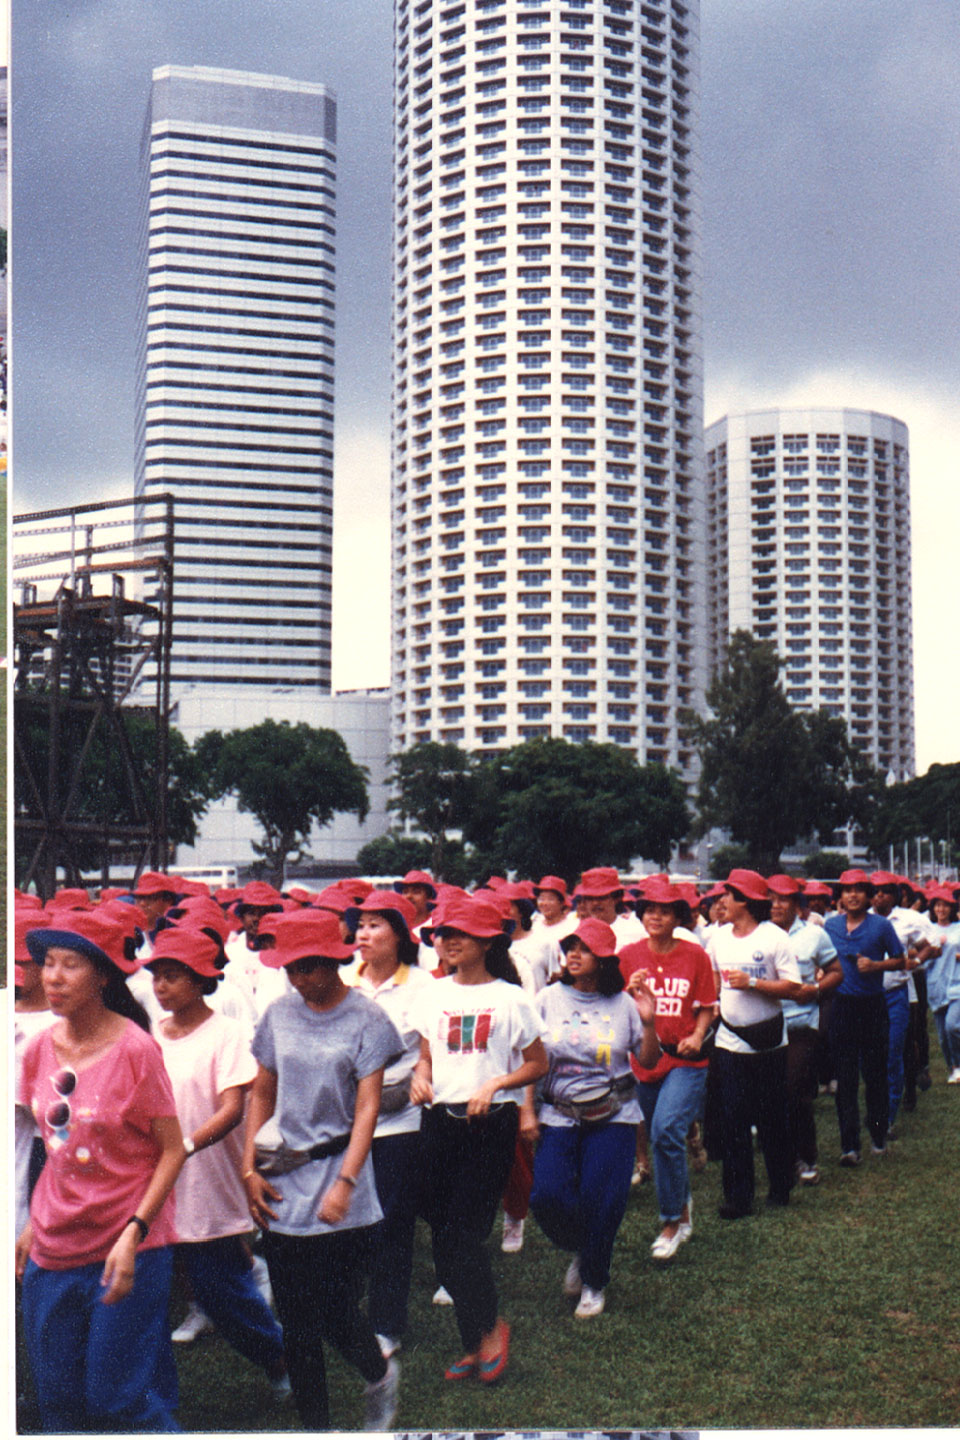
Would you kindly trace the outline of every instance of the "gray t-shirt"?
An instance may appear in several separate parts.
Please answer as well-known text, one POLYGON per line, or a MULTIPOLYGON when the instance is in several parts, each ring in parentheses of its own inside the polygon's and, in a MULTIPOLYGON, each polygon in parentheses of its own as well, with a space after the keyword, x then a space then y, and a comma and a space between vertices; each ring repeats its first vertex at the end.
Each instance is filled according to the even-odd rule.
MULTIPOLYGON (((629 1056, 638 1054, 643 1044, 643 1026, 634 1001, 624 990, 607 998, 595 992, 579 992, 571 985, 556 982, 539 993, 536 1004, 544 1023, 543 1038, 549 1061, 548 1074, 540 1084, 545 1094, 555 1094, 567 1101, 582 1101, 613 1080, 632 1076, 629 1056)), ((615 1123, 637 1124, 642 1116, 635 1091, 630 1091, 615 1119, 615 1123)), ((539 1116, 542 1125, 568 1127, 578 1123, 544 1101, 539 1116)))
MULTIPOLYGON (((298 994, 281 997, 268 1007, 257 1027, 252 1048, 258 1062, 277 1076, 277 1099, 274 1114, 257 1135, 275 1140, 278 1129, 287 1146, 299 1151, 350 1133, 353 1123, 358 1082, 403 1054, 403 1043, 393 1023, 378 1004, 351 988, 335 1009, 323 1012, 310 1009, 298 994)), ((282 1196, 270 1228, 281 1234, 321 1234, 373 1224, 382 1218, 369 1154, 360 1173, 346 1218, 338 1227, 325 1224, 316 1217, 321 1200, 340 1172, 343 1153, 312 1161, 285 1175, 268 1177, 282 1196)))

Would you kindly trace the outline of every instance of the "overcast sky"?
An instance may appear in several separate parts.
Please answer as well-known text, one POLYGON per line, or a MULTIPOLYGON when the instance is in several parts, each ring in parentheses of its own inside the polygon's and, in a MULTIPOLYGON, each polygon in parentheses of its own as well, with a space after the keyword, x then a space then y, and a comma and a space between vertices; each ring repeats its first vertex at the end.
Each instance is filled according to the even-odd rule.
MULTIPOLYGON (((821 403, 893 412, 911 427, 918 765, 960 760, 956 585, 951 584, 960 527, 960 164, 960 6, 949 0, 704 0, 702 10, 702 160, 706 421, 738 409, 821 403)), ((217 65, 325 82, 338 94, 339 132, 334 678, 337 688, 389 683, 389 355, 391 0, 53 0, 13 0, 12 76, 14 509, 41 508, 132 491, 137 156, 152 67, 164 63, 217 65)))

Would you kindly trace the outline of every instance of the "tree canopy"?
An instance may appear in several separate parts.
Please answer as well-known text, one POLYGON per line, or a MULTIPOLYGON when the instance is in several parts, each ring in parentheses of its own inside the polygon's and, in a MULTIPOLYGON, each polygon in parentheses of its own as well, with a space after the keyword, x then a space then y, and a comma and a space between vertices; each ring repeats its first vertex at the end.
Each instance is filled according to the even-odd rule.
POLYGON ((869 831, 870 847, 877 858, 883 859, 888 847, 901 845, 906 841, 925 839, 945 843, 947 863, 952 863, 952 857, 957 851, 957 841, 960 836, 960 761, 950 764, 933 764, 924 775, 891 786, 883 792, 869 831))
POLYGON ((471 760, 468 753, 453 743, 424 742, 391 757, 392 781, 396 793, 387 806, 404 821, 412 822, 429 843, 427 862, 437 878, 446 878, 447 860, 450 845, 449 831, 462 828, 470 801, 471 789, 471 760))
POLYGON ((845 721, 821 711, 805 712, 792 709, 778 680, 782 663, 773 645, 756 639, 744 630, 732 635, 725 662, 707 690, 708 718, 686 710, 681 717, 687 734, 698 751, 701 765, 698 799, 701 832, 714 826, 729 830, 732 840, 746 847, 753 865, 766 874, 776 868, 782 848, 812 834, 828 844, 835 828, 867 822, 883 781, 866 756, 848 739, 845 721))
POLYGON ((534 879, 548 872, 571 878, 587 867, 601 863, 626 867, 633 857, 644 856, 666 865, 673 844, 688 832, 690 821, 681 780, 661 765, 640 766, 634 754, 616 745, 590 742, 576 745, 559 738, 535 739, 478 761, 463 836, 475 848, 478 870, 514 871, 534 879))
POLYGON ((342 737, 334 730, 268 719, 257 725, 228 732, 210 731, 196 742, 195 750, 208 775, 211 799, 234 794, 240 810, 253 814, 262 830, 262 840, 253 847, 266 863, 276 884, 282 883, 285 860, 301 858, 313 825, 326 826, 337 812, 355 813, 362 822, 369 810, 366 769, 355 764, 342 737))

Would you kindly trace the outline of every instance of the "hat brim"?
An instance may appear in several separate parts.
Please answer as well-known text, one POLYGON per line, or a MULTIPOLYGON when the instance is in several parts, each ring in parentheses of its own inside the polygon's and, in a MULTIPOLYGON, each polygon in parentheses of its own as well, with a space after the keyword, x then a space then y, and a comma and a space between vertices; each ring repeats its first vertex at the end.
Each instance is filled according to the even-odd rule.
POLYGON ((51 948, 63 948, 75 951, 99 966, 110 967, 124 974, 132 974, 138 967, 137 962, 119 962, 115 960, 88 938, 71 931, 48 928, 40 928, 28 932, 25 938, 31 957, 39 964, 43 964, 46 953, 51 948))

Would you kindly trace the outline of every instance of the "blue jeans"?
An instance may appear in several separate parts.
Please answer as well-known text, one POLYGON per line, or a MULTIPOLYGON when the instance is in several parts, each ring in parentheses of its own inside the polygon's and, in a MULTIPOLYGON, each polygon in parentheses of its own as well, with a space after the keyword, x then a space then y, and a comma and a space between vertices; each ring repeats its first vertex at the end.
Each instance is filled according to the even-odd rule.
POLYGON ((183 1260, 192 1286, 195 1300, 233 1347, 247 1359, 271 1372, 271 1378, 276 1378, 284 1359, 282 1332, 255 1283, 246 1250, 239 1236, 230 1236, 201 1242, 185 1243, 177 1247, 178 1256, 183 1260))
POLYGON ((172 1268, 172 1247, 160 1247, 140 1252, 136 1258, 134 1287, 124 1299, 109 1307, 102 1303, 102 1262, 66 1270, 48 1270, 29 1261, 23 1281, 22 1299, 26 1341, 44 1432, 179 1432, 168 1398, 158 1392, 157 1379, 165 1347, 169 1344, 167 1316, 172 1268))
POLYGON ((530 1207, 542 1230, 555 1246, 579 1254, 582 1283, 595 1290, 603 1290, 608 1282, 614 1242, 627 1205, 635 1155, 637 1126, 630 1124, 613 1122, 594 1126, 574 1125, 568 1127, 543 1125, 536 1153, 530 1207))
POLYGON ((678 1221, 690 1196, 687 1162, 686 1139, 690 1126, 701 1114, 707 1079, 707 1068, 672 1067, 659 1081, 638 1083, 637 1091, 654 1160, 654 1178, 661 1219, 664 1223, 678 1221))
POLYGON ((940 1044, 949 1072, 960 1066, 960 999, 953 999, 946 1006, 935 1011, 934 1016, 940 1044))
POLYGON ((904 1052, 909 1016, 909 998, 906 984, 893 988, 884 991, 887 1008, 889 1028, 888 1033, 888 1067, 889 1125, 893 1124, 902 1098, 904 1086, 904 1052))

